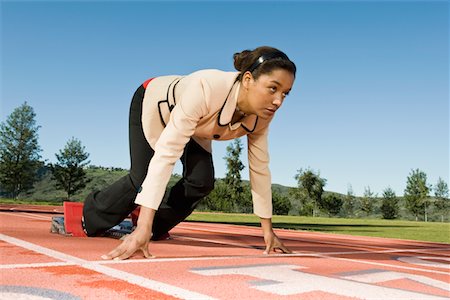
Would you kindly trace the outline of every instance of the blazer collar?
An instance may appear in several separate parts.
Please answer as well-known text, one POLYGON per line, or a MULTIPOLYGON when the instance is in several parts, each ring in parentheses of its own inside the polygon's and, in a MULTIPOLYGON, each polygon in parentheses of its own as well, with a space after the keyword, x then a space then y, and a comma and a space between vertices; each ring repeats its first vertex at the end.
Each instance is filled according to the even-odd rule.
POLYGON ((247 131, 252 133, 255 129, 257 124, 258 118, 256 115, 250 115, 245 117, 241 121, 231 125, 232 118, 235 112, 237 105, 237 99, 239 92, 240 86, 240 82, 236 80, 231 88, 225 101, 220 111, 219 110, 218 125, 221 126, 230 126, 231 129, 236 129, 240 125, 247 131))

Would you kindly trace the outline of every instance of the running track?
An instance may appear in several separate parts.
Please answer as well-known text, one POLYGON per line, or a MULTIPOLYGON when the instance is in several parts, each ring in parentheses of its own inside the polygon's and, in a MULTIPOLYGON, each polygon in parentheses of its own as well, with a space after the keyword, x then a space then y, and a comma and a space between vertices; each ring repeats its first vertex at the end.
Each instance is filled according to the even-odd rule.
POLYGON ((450 299, 450 244, 445 244, 393 239, 361 237, 283 230, 275 231, 295 253, 291 255, 263 255, 263 241, 260 228, 242 226, 184 222, 171 231, 172 239, 150 243, 150 249, 155 258, 145 260, 140 253, 126 261, 104 261, 99 258, 121 242, 110 238, 77 238, 58 235, 49 233, 51 217, 63 209, 22 206, 14 208, 3 205, 0 209, 0 254, 1 260, 0 299, 191 299, 384 299, 450 299), (38 208, 47 212, 37 213, 38 208))

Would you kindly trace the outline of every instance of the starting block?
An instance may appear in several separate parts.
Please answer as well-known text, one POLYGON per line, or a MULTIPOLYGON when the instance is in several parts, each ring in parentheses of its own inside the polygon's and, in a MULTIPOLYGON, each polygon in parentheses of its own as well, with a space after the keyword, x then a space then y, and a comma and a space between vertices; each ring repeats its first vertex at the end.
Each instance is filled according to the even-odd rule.
MULTIPOLYGON (((85 204, 78 202, 64 202, 63 207, 64 217, 59 216, 52 218, 51 233, 55 233, 67 236, 80 237, 87 237, 82 226, 83 206, 85 204)), ((134 223, 130 220, 124 220, 119 224, 106 231, 99 236, 110 237, 120 239, 125 236, 131 233, 135 228, 134 223)))

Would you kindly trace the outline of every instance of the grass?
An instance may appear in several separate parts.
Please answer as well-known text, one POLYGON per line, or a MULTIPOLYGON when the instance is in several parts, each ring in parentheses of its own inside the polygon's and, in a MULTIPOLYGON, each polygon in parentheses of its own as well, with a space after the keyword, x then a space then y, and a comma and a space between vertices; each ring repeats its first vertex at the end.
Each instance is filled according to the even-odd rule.
MULTIPOLYGON (((403 221, 393 220, 367 219, 320 218, 296 216, 273 216, 273 227, 278 228, 300 230, 313 231, 329 233, 362 236, 382 237, 435 242, 450 243, 450 223, 426 222, 403 221)), ((193 222, 207 222, 222 223, 253 226, 260 226, 259 218, 254 215, 242 214, 214 213, 204 213, 196 212, 187 219, 193 222)))
POLYGON ((63 202, 61 201, 54 201, 34 200, 25 200, 17 199, 19 200, 4 198, 0 198, 0 204, 14 204, 14 205, 18 204, 37 205, 44 205, 61 206, 63 202))

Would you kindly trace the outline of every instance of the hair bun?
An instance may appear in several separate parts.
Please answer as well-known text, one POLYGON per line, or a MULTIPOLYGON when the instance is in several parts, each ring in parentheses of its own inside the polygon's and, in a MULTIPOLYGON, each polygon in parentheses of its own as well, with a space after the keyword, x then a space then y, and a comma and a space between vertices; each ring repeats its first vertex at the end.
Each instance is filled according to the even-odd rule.
POLYGON ((252 51, 250 50, 245 50, 239 53, 235 53, 233 56, 234 62, 234 66, 237 71, 242 71, 246 68, 243 67, 246 66, 248 64, 249 56, 251 56, 252 51))

